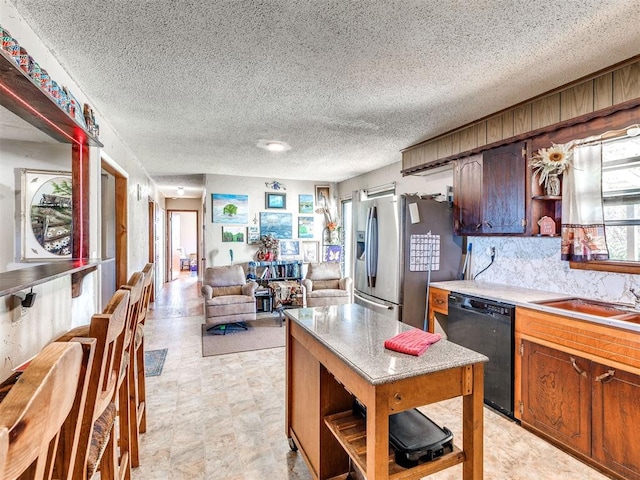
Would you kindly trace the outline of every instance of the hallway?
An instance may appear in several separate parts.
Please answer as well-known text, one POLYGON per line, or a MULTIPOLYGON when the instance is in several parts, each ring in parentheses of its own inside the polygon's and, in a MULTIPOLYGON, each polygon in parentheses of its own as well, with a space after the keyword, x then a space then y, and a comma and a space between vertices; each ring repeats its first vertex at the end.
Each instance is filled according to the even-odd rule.
MULTIPOLYGON (((196 276, 182 275, 178 280, 166 284, 157 294, 146 324, 146 350, 169 348, 163 371, 160 376, 147 378, 148 430, 141 438, 141 466, 133 470, 132 480, 281 480, 308 480, 312 477, 300 455, 290 451, 284 431, 284 347, 202 358, 201 353, 201 325, 203 321, 203 307, 196 276)), ((560 480, 564 479, 603 480, 607 478, 485 407, 484 476, 487 480, 560 480)), ((455 442, 461 442, 460 398, 423 408, 434 421, 453 430, 455 442)), ((458 480, 462 478, 461 465, 430 476, 429 480, 458 480)))

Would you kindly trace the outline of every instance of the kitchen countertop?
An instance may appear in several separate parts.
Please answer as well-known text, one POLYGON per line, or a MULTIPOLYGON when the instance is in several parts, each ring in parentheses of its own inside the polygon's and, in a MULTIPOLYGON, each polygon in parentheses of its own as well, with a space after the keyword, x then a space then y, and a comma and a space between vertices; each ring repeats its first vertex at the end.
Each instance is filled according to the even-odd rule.
POLYGON ((285 316, 303 328, 322 344, 346 363, 372 385, 377 385, 457 367, 488 361, 488 357, 443 339, 430 346, 424 354, 415 356, 384 349, 384 341, 404 331, 414 328, 356 304, 323 307, 294 309, 285 311, 285 316))
MULTIPOLYGON (((457 293, 465 294, 512 304, 518 307, 524 307, 549 313, 593 322, 618 328, 640 332, 640 324, 613 318, 581 313, 539 304, 538 302, 544 302, 572 298, 576 298, 576 296, 541 290, 517 287, 487 282, 477 282, 473 280, 456 280, 452 281, 431 282, 430 286, 457 293)), ((629 308, 633 305, 624 305, 629 308)))

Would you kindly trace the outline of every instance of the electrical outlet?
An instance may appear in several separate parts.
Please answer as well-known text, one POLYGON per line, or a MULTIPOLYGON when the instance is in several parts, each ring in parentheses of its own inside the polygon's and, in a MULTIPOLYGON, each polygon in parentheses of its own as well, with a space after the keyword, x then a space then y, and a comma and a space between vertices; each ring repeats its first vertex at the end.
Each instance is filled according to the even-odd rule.
POLYGON ((486 251, 486 255, 490 256, 492 253, 492 249, 493 251, 494 247, 487 247, 486 251))

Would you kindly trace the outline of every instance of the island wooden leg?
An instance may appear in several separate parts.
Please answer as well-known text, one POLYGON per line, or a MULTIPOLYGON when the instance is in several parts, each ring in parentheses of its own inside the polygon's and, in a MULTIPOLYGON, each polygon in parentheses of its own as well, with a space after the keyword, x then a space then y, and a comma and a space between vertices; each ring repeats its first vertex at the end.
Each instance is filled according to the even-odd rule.
POLYGON ((387 399, 385 389, 381 389, 375 393, 375 400, 369 405, 367 405, 367 438, 366 442, 367 454, 366 466, 367 470, 366 475, 368 479, 384 480, 388 479, 389 471, 389 427, 387 399))
POLYGON ((483 363, 478 363, 471 366, 472 370, 471 386, 472 390, 471 394, 463 395, 463 448, 465 455, 465 460, 463 463, 463 480, 483 480, 483 408, 484 386, 483 363))

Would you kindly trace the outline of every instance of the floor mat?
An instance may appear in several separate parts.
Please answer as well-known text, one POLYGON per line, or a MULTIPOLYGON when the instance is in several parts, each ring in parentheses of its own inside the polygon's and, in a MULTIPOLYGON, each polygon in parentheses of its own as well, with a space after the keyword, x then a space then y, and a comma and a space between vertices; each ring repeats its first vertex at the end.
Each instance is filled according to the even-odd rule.
POLYGON ((164 364, 168 349, 166 348, 164 349, 150 350, 144 352, 145 356, 145 377, 159 376, 162 372, 164 364))

